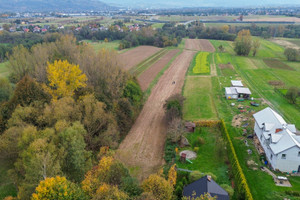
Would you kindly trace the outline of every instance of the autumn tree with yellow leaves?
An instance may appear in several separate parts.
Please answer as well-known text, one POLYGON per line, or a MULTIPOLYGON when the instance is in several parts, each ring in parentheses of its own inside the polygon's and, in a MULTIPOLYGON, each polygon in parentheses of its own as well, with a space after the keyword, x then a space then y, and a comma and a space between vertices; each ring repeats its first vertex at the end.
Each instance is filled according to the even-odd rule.
POLYGON ((62 61, 61 60, 57 61, 56 61, 52 64, 48 63, 47 71, 47 75, 49 83, 50 90, 49 91, 53 98, 55 99, 65 97, 70 97, 74 95, 74 91, 78 89, 86 86, 86 84, 87 78, 85 74, 83 74, 79 67, 79 65, 74 65, 70 64, 67 60, 62 61))
POLYGON ((80 188, 73 183, 69 181, 64 177, 57 176, 55 177, 47 178, 44 180, 40 182, 35 191, 36 192, 32 194, 32 200, 47 200, 51 199, 60 200, 83 200, 88 199, 80 188))
POLYGON ((148 193, 153 194, 154 197, 159 200, 171 200, 173 196, 173 187, 167 180, 160 176, 156 174, 152 174, 142 183, 142 187, 144 191, 144 192, 148 193))

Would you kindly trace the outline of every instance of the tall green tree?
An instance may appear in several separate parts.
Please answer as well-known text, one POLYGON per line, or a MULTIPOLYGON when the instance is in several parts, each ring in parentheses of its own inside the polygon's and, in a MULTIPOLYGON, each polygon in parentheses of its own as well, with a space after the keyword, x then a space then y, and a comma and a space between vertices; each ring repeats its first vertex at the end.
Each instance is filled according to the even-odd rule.
POLYGON ((251 35, 249 30, 246 30, 244 29, 240 31, 239 30, 238 35, 234 42, 234 49, 237 55, 248 56, 250 52, 252 45, 252 40, 251 35))
POLYGON ((60 143, 64 149, 65 153, 65 158, 62 167, 63 172, 66 174, 68 179, 71 180, 78 182, 82 181, 85 173, 92 165, 90 157, 91 157, 91 153, 85 150, 86 145, 84 141, 84 136, 86 132, 83 126, 79 122, 75 122, 72 126, 66 128, 66 129, 59 133, 59 136, 61 141, 60 143))
POLYGON ((287 48, 286 50, 285 48, 284 54, 286 57, 288 61, 296 61, 298 58, 299 54, 297 50, 292 48, 287 48))

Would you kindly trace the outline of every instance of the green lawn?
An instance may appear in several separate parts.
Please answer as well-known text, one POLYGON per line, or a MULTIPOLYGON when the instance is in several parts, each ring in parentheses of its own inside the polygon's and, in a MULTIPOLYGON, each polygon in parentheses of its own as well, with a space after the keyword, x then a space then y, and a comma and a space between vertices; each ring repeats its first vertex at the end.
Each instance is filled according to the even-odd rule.
POLYGON ((9 70, 7 66, 7 62, 3 62, 5 63, 0 63, 0 77, 7 77, 9 74, 9 70))
POLYGON ((225 149, 225 145, 222 139, 221 131, 217 128, 199 128, 193 133, 187 133, 187 137, 192 146, 188 148, 182 148, 179 152, 183 150, 192 150, 193 152, 193 147, 199 147, 197 154, 197 158, 194 160, 192 160, 193 164, 187 163, 181 163, 179 160, 179 156, 177 156, 177 167, 180 168, 192 170, 197 170, 203 173, 207 173, 210 172, 217 176, 216 182, 219 184, 226 184, 230 185, 230 182, 228 174, 228 166, 229 165, 225 164, 227 157, 224 151, 225 149), (199 137, 204 138, 204 144, 196 144, 199 137))
POLYGON ((212 88, 211 78, 209 77, 200 77, 188 76, 185 83, 184 90, 183 94, 186 99, 184 102, 183 115, 185 120, 196 121, 194 120, 205 119, 217 119, 217 116, 215 108, 213 102, 213 98, 211 90, 212 88))

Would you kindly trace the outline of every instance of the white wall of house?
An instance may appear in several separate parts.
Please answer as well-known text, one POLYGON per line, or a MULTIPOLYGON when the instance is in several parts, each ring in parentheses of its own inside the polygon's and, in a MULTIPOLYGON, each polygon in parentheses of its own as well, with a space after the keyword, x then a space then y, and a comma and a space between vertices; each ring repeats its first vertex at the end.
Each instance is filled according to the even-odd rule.
POLYGON ((273 150, 268 149, 268 151, 265 151, 267 159, 269 163, 273 169, 274 170, 276 170, 277 163, 278 157, 278 155, 276 155, 271 151, 273 150))
POLYGON ((287 172, 298 171, 300 164, 300 148, 296 146, 293 147, 282 152, 278 154, 277 158, 276 165, 275 169, 278 169, 283 172, 287 172), (282 156, 284 153, 286 156, 286 158, 284 160, 282 156))

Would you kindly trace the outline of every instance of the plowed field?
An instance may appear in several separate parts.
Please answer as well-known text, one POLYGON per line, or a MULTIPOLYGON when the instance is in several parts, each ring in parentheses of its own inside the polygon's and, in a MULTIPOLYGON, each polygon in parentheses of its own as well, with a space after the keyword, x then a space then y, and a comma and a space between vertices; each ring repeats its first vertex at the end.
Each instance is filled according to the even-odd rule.
POLYGON ((159 48, 151 46, 140 46, 130 50, 129 50, 119 55, 119 59, 122 64, 123 69, 129 70, 132 67, 138 64, 149 57, 161 50, 161 48, 159 48))
POLYGON ((185 49, 199 51, 201 51, 214 52, 215 50, 214 46, 211 44, 209 40, 203 39, 186 39, 185 44, 185 49))
POLYGON ((195 53, 196 52, 184 50, 174 61, 168 69, 167 69, 153 89, 138 118, 127 136, 123 141, 120 146, 116 156, 131 169, 137 169, 138 179, 142 180, 149 176, 150 174, 156 172, 161 167, 164 162, 163 158, 164 146, 166 137, 167 123, 165 119, 165 114, 163 106, 167 98, 176 93, 181 93, 184 82, 185 74, 195 53), (175 84, 171 83, 175 80, 175 84))
POLYGON ((180 50, 175 49, 170 51, 165 55, 158 61, 155 63, 145 71, 138 77, 138 80, 143 91, 145 91, 149 86, 156 76, 168 63, 179 51, 180 50))

